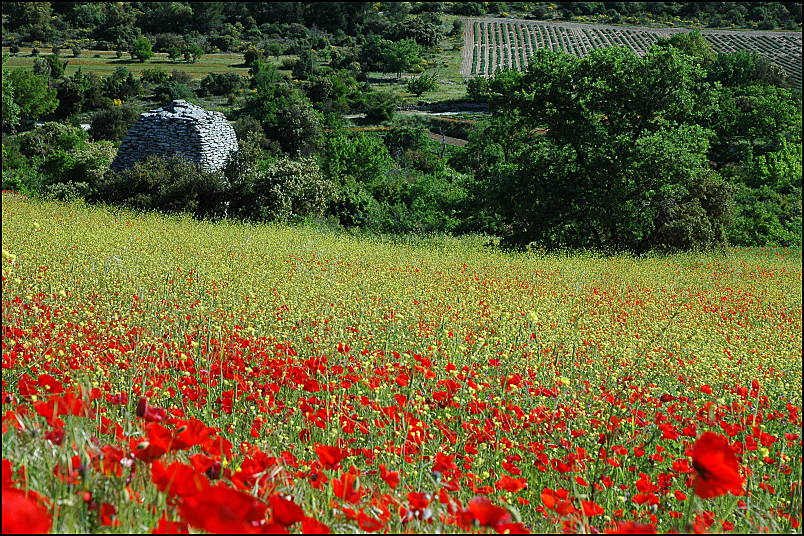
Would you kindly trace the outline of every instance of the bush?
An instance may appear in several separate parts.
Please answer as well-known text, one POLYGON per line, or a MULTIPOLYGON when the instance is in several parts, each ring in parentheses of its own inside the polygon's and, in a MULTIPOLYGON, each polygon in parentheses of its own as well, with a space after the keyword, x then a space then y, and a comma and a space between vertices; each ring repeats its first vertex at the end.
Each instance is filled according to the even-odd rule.
POLYGON ((99 186, 97 200, 141 210, 157 210, 163 212, 188 212, 199 218, 213 218, 223 216, 225 209, 226 180, 220 171, 208 171, 195 164, 177 156, 169 157, 150 156, 129 169, 119 172, 109 171, 99 186))
POLYGON ((151 69, 146 69, 142 71, 141 77, 141 81, 145 83, 152 84, 160 84, 168 81, 170 75, 166 72, 158 68, 151 69))
POLYGON ((237 73, 225 73, 221 74, 211 73, 201 80, 200 89, 199 93, 203 96, 206 95, 231 95, 246 86, 246 79, 237 73))
POLYGON ((230 211, 233 216, 252 221, 287 221, 305 218, 322 218, 327 207, 335 199, 335 189, 332 183, 325 179, 315 160, 311 158, 292 159, 285 157, 267 165, 258 165, 251 167, 232 179, 230 211))
POLYGON ((435 74, 422 74, 421 76, 414 78, 408 80, 406 84, 408 91, 418 96, 428 91, 435 91, 438 87, 438 82, 435 74))
POLYGON ((160 101, 165 102, 175 100, 191 100, 195 96, 192 90, 185 84, 170 80, 161 84, 154 89, 154 98, 160 101))
POLYGON ((125 136, 131 126, 137 121, 139 114, 132 106, 117 106, 95 113, 91 120, 90 134, 94 140, 102 140, 121 141, 125 136))
POLYGON ((487 102, 489 98, 489 85, 488 81, 485 77, 477 76, 467 80, 467 95, 469 99, 475 102, 487 102))
POLYGON ((20 136, 20 152, 27 157, 43 157, 60 149, 68 151, 85 144, 88 137, 87 133, 80 128, 57 122, 50 122, 20 136))
POLYGON ((393 116, 394 112, 400 101, 399 97, 393 93, 376 91, 377 92, 370 92, 365 94, 362 102, 364 112, 369 121, 380 122, 390 120, 393 116))

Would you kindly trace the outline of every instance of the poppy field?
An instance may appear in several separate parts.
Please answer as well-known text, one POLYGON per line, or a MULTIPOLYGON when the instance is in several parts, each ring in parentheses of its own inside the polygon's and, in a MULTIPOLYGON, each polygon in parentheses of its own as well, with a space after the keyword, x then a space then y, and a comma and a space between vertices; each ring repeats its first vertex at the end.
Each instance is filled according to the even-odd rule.
POLYGON ((801 532, 802 252, 749 249, 641 258, 498 252, 471 238, 396 241, 336 234, 300 227, 207 222, 76 205, 41 202, 2 194, 3 532, 209 533, 442 532, 504 533, 551 532, 801 532))

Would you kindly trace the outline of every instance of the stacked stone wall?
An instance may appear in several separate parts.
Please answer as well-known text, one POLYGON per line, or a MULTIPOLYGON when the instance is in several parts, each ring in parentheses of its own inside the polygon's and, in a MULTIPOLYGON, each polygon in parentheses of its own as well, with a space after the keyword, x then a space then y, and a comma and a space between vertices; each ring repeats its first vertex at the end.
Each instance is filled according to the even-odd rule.
POLYGON ((121 170, 129 167, 151 155, 166 156, 176 155, 196 163, 207 169, 219 169, 225 166, 230 155, 238 150, 237 140, 234 130, 222 113, 208 111, 184 101, 177 100, 162 108, 141 114, 137 123, 131 127, 124 140, 111 167, 116 170, 121 170))

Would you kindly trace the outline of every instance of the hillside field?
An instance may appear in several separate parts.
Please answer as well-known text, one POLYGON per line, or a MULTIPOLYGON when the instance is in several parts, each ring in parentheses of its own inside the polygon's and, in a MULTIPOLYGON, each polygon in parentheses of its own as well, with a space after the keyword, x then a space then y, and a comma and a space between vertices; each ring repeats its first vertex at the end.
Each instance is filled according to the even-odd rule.
POLYGON ((150 532, 154 529, 254 532, 533 532, 672 531, 801 532, 802 252, 759 248, 638 258, 502 252, 483 246, 484 238, 381 239, 330 233, 310 228, 206 222, 79 205, 39 202, 4 192, 2 202, 3 449, 4 533, 8 507, 25 511, 27 526, 45 532, 150 532))

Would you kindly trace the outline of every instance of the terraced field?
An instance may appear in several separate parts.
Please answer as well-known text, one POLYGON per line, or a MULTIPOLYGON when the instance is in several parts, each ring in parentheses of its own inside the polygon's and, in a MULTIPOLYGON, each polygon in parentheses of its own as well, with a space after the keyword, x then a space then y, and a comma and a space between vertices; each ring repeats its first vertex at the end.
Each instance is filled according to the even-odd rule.
MULTIPOLYGON (((676 28, 657 29, 651 28, 569 23, 552 23, 509 19, 469 18, 464 20, 464 42, 461 72, 464 76, 491 76, 497 68, 525 69, 529 58, 538 47, 564 51, 582 57, 590 53, 593 49, 614 46, 625 46, 644 56, 650 46, 659 39, 680 32, 686 32, 691 30, 676 28)), ((792 32, 702 30, 704 36, 717 52, 733 52, 739 50, 755 51, 777 63, 785 69, 797 87, 802 87, 802 33, 792 32)))

